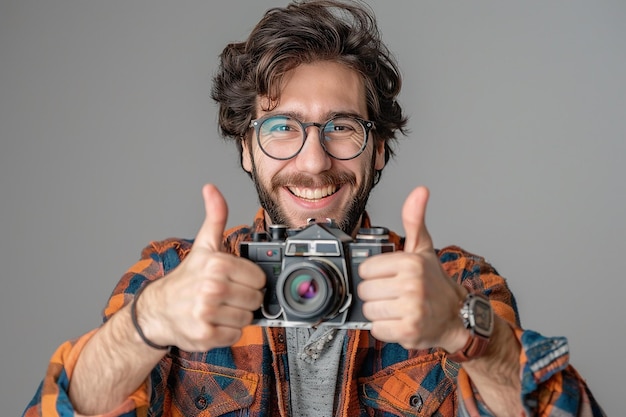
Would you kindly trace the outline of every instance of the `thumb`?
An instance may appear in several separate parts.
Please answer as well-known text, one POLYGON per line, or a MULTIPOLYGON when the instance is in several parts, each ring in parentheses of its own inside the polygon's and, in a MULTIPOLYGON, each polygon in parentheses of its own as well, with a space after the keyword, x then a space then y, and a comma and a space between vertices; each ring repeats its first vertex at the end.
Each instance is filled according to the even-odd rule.
POLYGON ((426 249, 432 249, 433 244, 429 233, 426 227, 425 220, 426 208, 429 197, 429 191, 427 187, 420 186, 413 190, 406 199, 402 209, 402 220, 405 233, 405 239, 404 252, 417 252, 426 249))
POLYGON ((197 245, 213 252, 221 251, 222 247, 224 229, 226 225, 228 216, 228 209, 227 204, 223 196, 217 188, 217 187, 211 184, 205 184, 202 190, 205 209, 205 218, 201 227, 196 236, 194 246, 197 245))

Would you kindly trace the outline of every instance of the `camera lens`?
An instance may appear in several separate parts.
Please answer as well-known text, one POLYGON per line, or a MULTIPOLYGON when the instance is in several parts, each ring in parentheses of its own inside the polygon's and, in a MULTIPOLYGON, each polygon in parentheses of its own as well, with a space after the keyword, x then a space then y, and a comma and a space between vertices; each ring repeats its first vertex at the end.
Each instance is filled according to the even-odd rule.
POLYGON ((329 287, 329 277, 318 269, 307 265, 303 265, 286 275, 285 283, 282 290, 284 297, 284 308, 294 316, 305 319, 314 319, 326 313, 329 295, 332 290, 329 287))
POLYGON ((309 260, 290 265, 284 271, 277 283, 276 293, 286 314, 292 319, 314 322, 326 319, 336 314, 345 297, 345 281, 337 268, 324 261, 309 260))
POLYGON ((311 275, 307 273, 302 274, 294 277, 291 286, 291 295, 292 299, 297 300, 302 303, 305 303, 314 298, 318 293, 319 285, 315 279, 311 275))

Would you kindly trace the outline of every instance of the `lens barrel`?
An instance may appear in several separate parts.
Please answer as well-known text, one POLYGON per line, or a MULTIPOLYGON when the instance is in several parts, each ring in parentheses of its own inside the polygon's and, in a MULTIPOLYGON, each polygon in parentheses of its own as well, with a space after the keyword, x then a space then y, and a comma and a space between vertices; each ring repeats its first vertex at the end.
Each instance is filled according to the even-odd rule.
POLYGON ((312 258, 289 265, 281 274, 277 282, 276 293, 279 302, 282 306, 287 317, 291 320, 300 320, 310 322, 316 322, 329 319, 337 314, 345 299, 347 291, 346 286, 346 280, 335 265, 321 258, 312 258))

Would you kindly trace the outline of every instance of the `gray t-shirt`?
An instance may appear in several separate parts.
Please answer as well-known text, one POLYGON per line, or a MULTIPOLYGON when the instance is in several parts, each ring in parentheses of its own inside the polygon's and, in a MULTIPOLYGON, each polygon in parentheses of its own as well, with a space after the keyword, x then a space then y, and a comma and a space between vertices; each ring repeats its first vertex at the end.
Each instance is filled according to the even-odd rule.
POLYGON ((334 400, 343 343, 347 333, 345 329, 338 330, 321 326, 316 329, 291 327, 286 329, 291 397, 292 415, 302 417, 332 417, 334 412, 334 400))

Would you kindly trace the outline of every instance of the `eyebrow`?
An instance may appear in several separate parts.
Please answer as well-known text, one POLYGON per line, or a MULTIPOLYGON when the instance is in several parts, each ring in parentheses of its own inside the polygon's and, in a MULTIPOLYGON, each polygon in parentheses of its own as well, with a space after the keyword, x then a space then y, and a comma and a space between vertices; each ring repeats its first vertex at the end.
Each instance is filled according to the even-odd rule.
MULTIPOLYGON (((338 117, 344 116, 355 117, 361 119, 367 119, 362 115, 357 113, 346 111, 339 111, 337 112, 329 112, 324 115, 324 119, 318 122, 325 122, 333 118, 338 117)), ((274 111, 266 114, 262 117, 278 116, 281 115, 290 117, 305 122, 307 121, 303 114, 299 112, 287 111, 274 111)))

